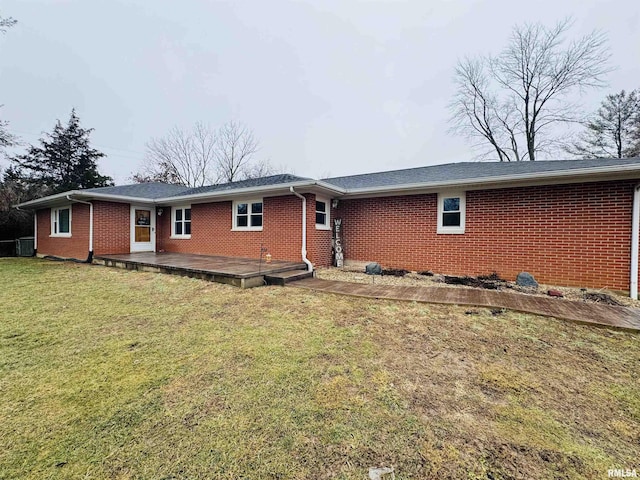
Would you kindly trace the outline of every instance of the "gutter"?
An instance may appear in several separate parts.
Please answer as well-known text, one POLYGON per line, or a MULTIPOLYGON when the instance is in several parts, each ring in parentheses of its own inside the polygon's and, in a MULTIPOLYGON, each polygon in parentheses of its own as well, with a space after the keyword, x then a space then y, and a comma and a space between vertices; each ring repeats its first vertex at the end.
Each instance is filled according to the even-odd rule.
POLYGON ((300 194, 295 191, 293 186, 290 187, 290 192, 302 200, 302 247, 301 251, 302 255, 302 259, 307 266, 309 271, 313 272, 314 268, 312 262, 309 261, 307 257, 306 240, 307 227, 306 223, 306 197, 300 194))
POLYGON ((52 195, 22 203, 14 207, 37 209, 41 206, 45 207, 55 200, 68 199, 69 196, 79 196, 92 199, 146 205, 152 205, 173 204, 177 202, 204 200, 224 200, 242 195, 264 194, 276 192, 276 193, 288 191, 291 186, 298 188, 305 187, 311 188, 316 187, 329 191, 333 195, 341 195, 347 193, 345 189, 322 181, 306 180, 292 183, 242 188, 242 189, 223 190, 186 195, 177 195, 160 198, 148 198, 106 194, 95 192, 88 192, 84 190, 75 190, 52 195))
MULTIPOLYGON (((80 196, 100 200, 121 202, 123 203, 154 204, 156 203, 154 199, 135 197, 114 195, 89 192, 82 190, 73 190, 33 200, 16 205, 15 206, 16 208, 20 207, 24 208, 37 209, 42 205, 44 209, 52 201, 64 199, 68 199, 69 196, 80 196)), ((80 200, 72 200, 76 202, 80 200)))
POLYGON ((329 190, 333 193, 342 194, 346 193, 346 189, 321 181, 309 180, 290 183, 276 184, 270 185, 249 187, 237 189, 221 190, 185 195, 179 195, 168 197, 154 199, 155 204, 180 202, 194 200, 214 200, 218 198, 224 199, 241 195, 251 195, 255 193, 264 195, 268 193, 290 190, 291 188, 312 187, 318 187, 329 190))
POLYGON ((71 195, 87 198, 128 203, 151 205, 190 201, 220 201, 243 195, 277 193, 296 188, 316 188, 324 190, 339 198, 355 198, 374 195, 411 194, 415 192, 437 191, 448 188, 467 189, 500 188, 522 182, 542 182, 542 184, 554 184, 559 181, 572 183, 582 181, 589 181, 592 177, 594 181, 622 179, 631 174, 640 174, 640 164, 635 164, 568 169, 485 177, 466 178, 442 181, 432 181, 365 187, 345 188, 326 180, 305 180, 282 184, 248 187, 239 189, 219 190, 187 195, 176 195, 160 198, 144 198, 75 190, 33 200, 17 205, 24 208, 37 209, 40 205, 45 206, 55 200, 67 198, 71 195), (602 178, 601 174, 606 174, 607 178, 602 178))
POLYGON ((634 187, 632 218, 631 258, 630 279, 630 297, 636 301, 638 298, 638 280, 639 260, 640 214, 640 183, 634 187))
POLYGON ((93 257, 93 223, 94 225, 93 216, 93 203, 86 201, 79 200, 71 198, 71 195, 67 195, 66 197, 69 201, 84 204, 89 205, 90 209, 89 224, 89 253, 87 258, 86 263, 92 263, 93 257))
POLYGON ((346 188, 344 197, 357 196, 364 196, 372 194, 385 194, 400 193, 405 191, 434 190, 449 188, 463 188, 472 187, 480 189, 490 186, 501 188, 504 184, 533 181, 539 181, 545 184, 555 184, 554 181, 565 179, 577 182, 584 181, 595 176, 595 181, 604 180, 597 175, 606 173, 611 176, 640 173, 639 164, 631 164, 613 168, 609 166, 540 172, 470 178, 462 178, 453 180, 409 183, 368 187, 346 188))

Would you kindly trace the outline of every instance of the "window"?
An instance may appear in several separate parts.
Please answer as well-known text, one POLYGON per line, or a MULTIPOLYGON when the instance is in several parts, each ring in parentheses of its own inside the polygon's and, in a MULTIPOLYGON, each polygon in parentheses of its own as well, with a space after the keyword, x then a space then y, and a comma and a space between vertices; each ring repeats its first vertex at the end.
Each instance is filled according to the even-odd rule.
POLYGON ((254 200, 238 201, 233 203, 233 230, 262 230, 263 224, 263 203, 261 199, 259 200, 254 200))
POLYGON ((172 225, 171 238, 191 238, 191 207, 189 206, 172 207, 172 225))
POLYGON ((329 203, 327 200, 321 199, 316 198, 316 229, 330 229, 330 218, 329 203))
POLYGON ((55 208, 51 209, 51 236, 66 237, 71 237, 71 209, 70 205, 65 207, 55 208))
POLYGON ((460 193, 438 194, 438 218, 437 233, 442 234, 463 234, 465 231, 465 217, 466 201, 465 192, 460 193))

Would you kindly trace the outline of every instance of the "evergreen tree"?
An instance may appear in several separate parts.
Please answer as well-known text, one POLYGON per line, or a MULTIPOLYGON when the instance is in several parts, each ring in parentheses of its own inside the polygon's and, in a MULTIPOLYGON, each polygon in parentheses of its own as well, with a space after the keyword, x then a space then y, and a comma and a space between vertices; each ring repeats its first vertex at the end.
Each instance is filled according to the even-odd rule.
POLYGON ((33 234, 33 218, 31 213, 15 209, 13 205, 29 200, 29 193, 24 190, 20 184, 11 180, 6 174, 0 180, 0 240, 9 240, 33 234))
POLYGON ((74 109, 66 126, 58 120, 53 132, 40 139, 40 146, 30 146, 26 154, 16 156, 12 160, 12 167, 5 176, 11 180, 23 182, 29 190, 47 194, 53 194, 71 190, 99 187, 113 185, 113 181, 110 177, 101 175, 98 170, 96 161, 106 155, 90 147, 89 136, 93 129, 83 129, 80 125, 80 121, 74 109))
POLYGON ((8 131, 7 128, 9 124, 8 121, 0 120, 0 153, 3 157, 5 154, 5 150, 7 147, 11 147, 17 144, 17 138, 8 131))
POLYGON ((640 155, 640 93, 637 89, 627 94, 623 89, 621 92, 607 96, 598 110, 585 125, 586 130, 581 134, 578 141, 565 149, 570 153, 585 158, 596 158, 605 157, 626 158, 640 155))

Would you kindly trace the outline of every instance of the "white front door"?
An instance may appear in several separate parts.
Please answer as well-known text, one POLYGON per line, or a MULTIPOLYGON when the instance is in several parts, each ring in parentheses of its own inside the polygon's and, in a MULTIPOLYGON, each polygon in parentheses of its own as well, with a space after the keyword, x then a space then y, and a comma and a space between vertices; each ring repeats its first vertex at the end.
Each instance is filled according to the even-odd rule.
POLYGON ((131 240, 130 251, 135 252, 150 251, 155 253, 156 241, 156 228, 155 207, 137 206, 131 205, 131 231, 130 236, 131 240))

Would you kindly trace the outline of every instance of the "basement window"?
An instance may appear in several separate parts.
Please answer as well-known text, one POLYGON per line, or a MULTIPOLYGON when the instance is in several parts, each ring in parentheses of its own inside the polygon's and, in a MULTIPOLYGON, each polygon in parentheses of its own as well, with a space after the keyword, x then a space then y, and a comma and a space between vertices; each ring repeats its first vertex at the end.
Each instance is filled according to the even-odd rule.
POLYGON ((51 208, 51 232, 50 236, 55 237, 71 237, 71 209, 70 205, 65 207, 55 208, 51 208))
POLYGON ((466 197, 464 192, 458 192, 454 193, 442 193, 438 194, 438 217, 437 234, 465 234, 465 229, 466 197))
POLYGON ((330 217, 329 202, 324 199, 320 199, 316 198, 316 229, 321 230, 330 230, 330 217))
POLYGON ((179 239, 187 239, 191 238, 191 205, 187 206, 172 207, 172 226, 171 237, 179 239))
POLYGON ((258 200, 249 200, 233 202, 233 225, 232 230, 247 231, 261 231, 263 228, 263 203, 262 198, 258 200))

